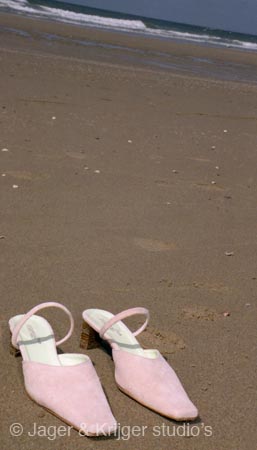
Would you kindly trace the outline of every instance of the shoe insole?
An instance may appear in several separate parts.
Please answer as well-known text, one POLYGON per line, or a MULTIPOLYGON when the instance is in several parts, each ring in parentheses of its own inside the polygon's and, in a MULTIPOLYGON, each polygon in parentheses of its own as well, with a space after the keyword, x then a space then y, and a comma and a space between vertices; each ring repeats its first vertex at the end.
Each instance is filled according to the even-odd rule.
MULTIPOLYGON (((60 361, 57 354, 55 340, 53 330, 47 320, 40 316, 32 315, 27 321, 20 330, 17 341, 24 360, 53 365, 61 365, 60 361)), ((9 324, 12 331, 21 319, 22 319, 23 315, 18 315, 10 319, 9 324)))
MULTIPOLYGON (((84 362, 89 361, 89 357, 87 355, 74 353, 67 353, 57 354, 56 343, 53 331, 47 320, 40 316, 32 315, 25 323, 19 332, 18 339, 19 348, 22 354, 23 360, 36 362, 44 364, 59 366, 71 366, 80 364, 84 362)), ((23 317, 23 315, 17 315, 9 320, 10 331, 12 331, 23 317)))

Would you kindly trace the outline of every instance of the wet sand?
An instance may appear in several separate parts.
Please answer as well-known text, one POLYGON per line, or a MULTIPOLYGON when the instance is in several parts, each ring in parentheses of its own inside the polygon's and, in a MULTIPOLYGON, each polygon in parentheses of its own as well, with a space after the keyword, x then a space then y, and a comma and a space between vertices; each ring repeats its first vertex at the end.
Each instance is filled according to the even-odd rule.
MULTIPOLYGON (((78 46, 27 38, 16 33, 2 33, 0 48, 1 80, 0 88, 1 140, 0 156, 1 172, 1 287, 2 447, 8 449, 84 448, 105 449, 121 448, 195 450, 255 449, 256 383, 256 274, 257 88, 253 85, 191 76, 134 63, 130 66, 127 59, 123 64, 114 52, 105 59, 105 48, 83 50, 78 46), (89 352, 102 382, 114 413, 121 426, 147 426, 145 435, 122 440, 81 438, 75 431, 52 440, 43 436, 31 437, 34 425, 59 427, 63 423, 30 400, 25 394, 20 359, 9 356, 9 335, 7 320, 13 315, 26 312, 30 307, 47 300, 62 301, 73 313, 76 325, 74 335, 61 349, 66 352, 78 352, 82 309, 98 307, 115 312, 138 304, 149 308, 151 315, 149 329, 138 339, 146 346, 159 348, 176 371, 201 414, 191 434, 200 432, 198 437, 154 436, 153 427, 163 427, 164 433, 184 434, 177 424, 141 406, 117 390, 113 375, 113 363, 109 355, 99 348, 89 352), (21 437, 12 437, 8 428, 15 422, 22 423, 24 430, 21 437), (211 427, 212 436, 206 436, 206 426, 211 427)), ((82 33, 79 29, 3 15, 1 25, 25 30, 35 34, 40 30, 63 35, 82 33)), ((211 50, 221 62, 223 54, 235 62, 254 66, 255 55, 211 50)), ((68 325, 62 314, 52 310, 45 314, 59 337, 63 335, 68 325)), ((110 38, 129 46, 134 45, 128 37, 108 34, 110 38)), ((173 45, 178 55, 189 50, 187 46, 173 45)), ((129 322, 135 327, 139 322, 135 319, 129 322)), ((156 46, 169 45, 155 41, 156 46)))

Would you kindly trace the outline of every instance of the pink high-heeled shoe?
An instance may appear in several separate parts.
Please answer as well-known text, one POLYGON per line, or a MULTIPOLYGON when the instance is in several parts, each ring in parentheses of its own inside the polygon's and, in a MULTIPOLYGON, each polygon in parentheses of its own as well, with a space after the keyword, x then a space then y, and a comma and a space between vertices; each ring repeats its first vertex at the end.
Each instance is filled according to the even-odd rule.
POLYGON ((186 420, 194 420, 198 415, 198 410, 191 401, 174 371, 158 351, 154 349, 144 350, 140 345, 136 338, 147 326, 149 319, 149 311, 144 308, 139 307, 129 309, 120 313, 115 316, 109 312, 99 309, 88 309, 83 312, 83 329, 81 337, 81 348, 91 348, 97 345, 97 334, 108 342, 112 348, 112 353, 115 366, 115 379, 119 389, 143 405, 165 416, 179 421, 186 420), (146 316, 146 322, 133 334, 121 320, 136 314, 142 314, 146 316))
POLYGON ((60 303, 52 302, 47 302, 34 307, 27 314, 14 316, 9 321, 9 326, 12 334, 11 343, 15 354, 21 353, 23 360, 23 371, 26 391, 34 401, 82 433, 89 436, 113 434, 117 428, 117 423, 111 411, 100 382, 89 356, 81 354, 57 354, 56 347, 65 342, 72 334, 74 323, 70 311, 60 303), (42 317, 34 314, 45 307, 57 307, 66 312, 70 320, 70 330, 64 338, 56 342, 53 331, 49 323, 42 317))

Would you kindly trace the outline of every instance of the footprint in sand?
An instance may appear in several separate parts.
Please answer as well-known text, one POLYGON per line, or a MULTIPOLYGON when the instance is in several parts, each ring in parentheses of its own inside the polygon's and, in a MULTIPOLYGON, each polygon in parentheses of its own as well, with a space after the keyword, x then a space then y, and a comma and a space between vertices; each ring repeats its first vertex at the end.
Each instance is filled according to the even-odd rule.
POLYGON ((217 311, 211 310, 209 308, 201 306, 191 306, 187 307, 183 307, 182 314, 183 318, 188 319, 193 319, 209 321, 215 321, 222 317, 222 314, 219 314, 217 311))
POLYGON ((140 337, 140 342, 144 348, 157 348, 163 354, 171 354, 176 352, 185 348, 185 344, 183 340, 179 336, 172 332, 167 331, 165 332, 161 332, 156 329, 151 327, 147 327, 140 337))
POLYGON ((196 288, 204 289, 208 291, 219 292, 227 292, 231 290, 229 287, 220 283, 210 282, 195 282, 197 281, 193 282, 193 287, 196 288))
POLYGON ((176 249, 176 245, 172 242, 167 242, 159 240, 153 239, 138 238, 134 238, 133 241, 135 245, 145 250, 152 252, 158 252, 174 250, 176 249))

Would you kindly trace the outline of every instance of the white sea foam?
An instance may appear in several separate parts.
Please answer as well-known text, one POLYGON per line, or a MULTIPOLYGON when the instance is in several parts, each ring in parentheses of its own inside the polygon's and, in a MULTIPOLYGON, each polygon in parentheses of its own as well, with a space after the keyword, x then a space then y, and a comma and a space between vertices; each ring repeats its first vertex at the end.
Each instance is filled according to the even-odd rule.
POLYGON ((248 42, 235 40, 232 40, 232 45, 237 46, 239 48, 243 48, 251 50, 257 50, 257 44, 255 43, 248 42))
POLYGON ((129 20, 91 15, 66 10, 58 8, 52 8, 38 4, 32 5, 26 0, 0 0, 0 11, 7 8, 12 11, 38 18, 50 19, 67 23, 109 29, 126 31, 127 32, 135 32, 163 38, 209 45, 242 49, 253 51, 257 51, 257 43, 243 41, 205 34, 198 34, 165 29, 155 29, 147 27, 141 20, 129 20))
MULTIPOLYGON (((127 20, 117 19, 105 17, 90 15, 63 10, 58 10, 58 16, 59 20, 62 20, 72 22, 90 24, 110 27, 117 28, 137 30, 143 30, 147 28, 142 21, 138 20, 127 20)), ((49 16, 53 13, 54 9, 47 7, 42 7, 43 12, 48 14, 49 16)))
POLYGON ((42 16, 46 18, 54 19, 59 21, 77 24, 81 24, 104 27, 112 28, 116 29, 137 30, 143 30, 147 28, 141 20, 128 20, 105 17, 98 16, 85 14, 56 8, 52 8, 40 5, 35 5, 34 7, 25 0, 0 0, 0 8, 7 7, 18 12, 24 12, 22 13, 38 17, 42 16))
POLYGON ((33 15, 34 9, 35 8, 28 6, 28 2, 25 0, 0 0, 0 11, 2 7, 3 8, 8 8, 14 11, 28 13, 32 13, 33 15))
POLYGON ((231 47, 241 49, 257 50, 257 43, 253 43, 239 40, 222 38, 218 36, 209 35, 205 34, 198 34, 183 32, 176 31, 172 30, 152 29, 147 28, 145 31, 149 34, 167 38, 174 39, 182 41, 187 41, 197 43, 202 43, 209 45, 227 47, 231 47))

